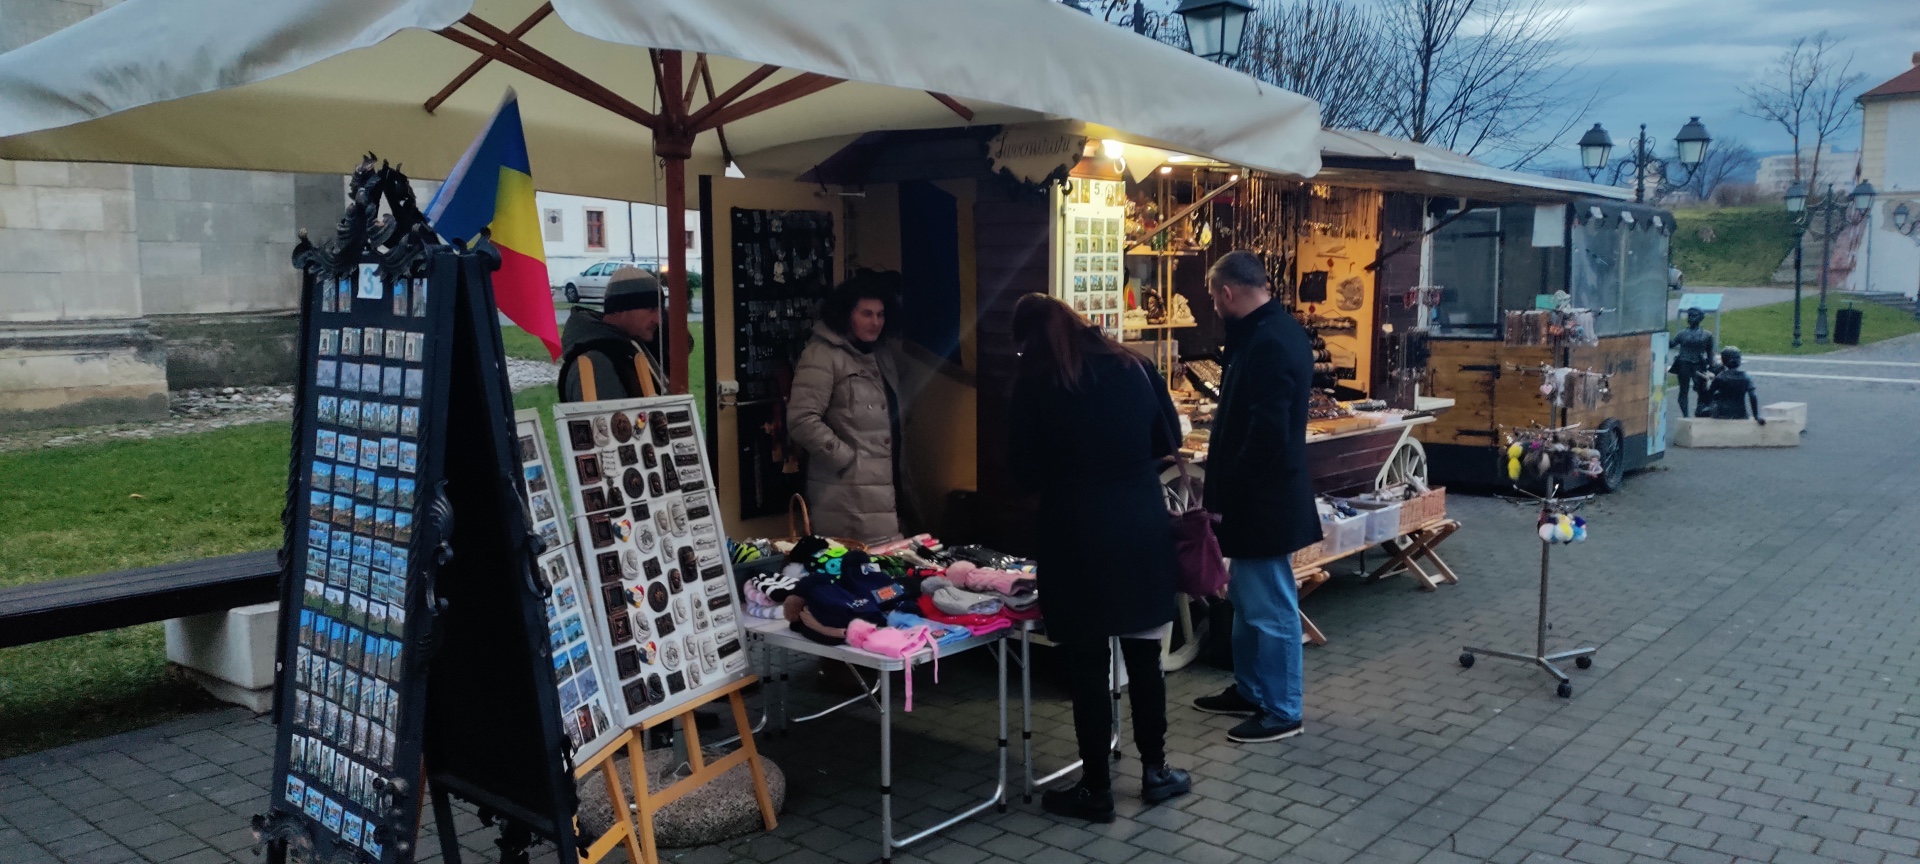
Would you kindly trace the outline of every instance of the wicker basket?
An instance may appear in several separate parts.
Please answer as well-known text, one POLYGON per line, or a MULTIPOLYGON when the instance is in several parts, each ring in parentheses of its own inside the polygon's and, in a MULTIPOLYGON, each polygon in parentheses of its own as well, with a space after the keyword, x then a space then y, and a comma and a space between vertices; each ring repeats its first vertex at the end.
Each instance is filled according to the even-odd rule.
POLYGON ((1446 495, 1444 487, 1434 487, 1425 493, 1404 501, 1401 506, 1401 518, 1400 529, 1403 534, 1440 520, 1446 516, 1446 495))
MULTIPOLYGON (((788 536, 780 538, 771 538, 771 543, 784 545, 788 547, 813 533, 809 511, 803 495, 795 494, 790 498, 788 517, 789 517, 788 536)), ((867 543, 849 538, 828 537, 827 540, 851 550, 866 551, 867 543)))

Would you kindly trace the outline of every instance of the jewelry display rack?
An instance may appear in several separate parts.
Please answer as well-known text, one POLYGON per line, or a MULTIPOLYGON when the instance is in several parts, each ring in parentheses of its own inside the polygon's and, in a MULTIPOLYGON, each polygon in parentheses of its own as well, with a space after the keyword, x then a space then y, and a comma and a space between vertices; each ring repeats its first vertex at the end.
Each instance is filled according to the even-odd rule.
MULTIPOLYGON (((1540 555, 1539 593, 1535 649, 1529 654, 1468 646, 1463 648, 1458 660, 1462 667, 1471 668, 1479 655, 1533 664, 1551 674, 1558 682, 1555 693, 1562 698, 1570 698, 1573 692, 1572 680, 1555 662, 1573 659, 1578 669, 1590 669, 1597 647, 1582 647, 1548 654, 1546 645, 1549 626, 1547 616, 1550 578, 1550 552, 1553 542, 1542 539, 1540 555)), ((1565 499, 1556 497, 1561 484, 1557 479, 1548 482, 1546 497, 1528 495, 1539 503, 1542 516, 1569 513, 1594 496, 1565 499)))

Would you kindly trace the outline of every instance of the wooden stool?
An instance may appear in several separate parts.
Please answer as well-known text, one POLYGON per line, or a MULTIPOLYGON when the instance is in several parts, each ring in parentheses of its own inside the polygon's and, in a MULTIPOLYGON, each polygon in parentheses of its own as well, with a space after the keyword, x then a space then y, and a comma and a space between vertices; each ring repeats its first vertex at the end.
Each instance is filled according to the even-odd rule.
POLYGON ((1406 573, 1412 574, 1423 591, 1434 591, 1441 584, 1458 584, 1458 577, 1437 553, 1435 547, 1460 528, 1460 523, 1451 519, 1443 519, 1414 529, 1406 534, 1382 544, 1390 557, 1388 561, 1368 574, 1366 580, 1370 582, 1406 573), (1426 559, 1437 572, 1430 575, 1420 564, 1420 559, 1426 559))

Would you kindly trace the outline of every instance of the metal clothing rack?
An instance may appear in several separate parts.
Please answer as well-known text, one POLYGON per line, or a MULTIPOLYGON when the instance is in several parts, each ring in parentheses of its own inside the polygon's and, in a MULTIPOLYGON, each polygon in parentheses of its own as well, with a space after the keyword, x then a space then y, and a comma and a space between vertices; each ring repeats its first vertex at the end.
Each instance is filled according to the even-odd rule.
MULTIPOLYGON (((1534 664, 1557 679, 1556 695, 1569 699, 1574 691, 1571 679, 1555 662, 1573 659, 1578 669, 1590 669, 1597 647, 1583 647, 1548 654, 1545 646, 1549 627, 1547 616, 1550 577, 1550 542, 1541 539, 1539 598, 1535 650, 1530 654, 1466 646, 1457 659, 1462 667, 1471 668, 1479 655, 1534 664)), ((1592 496, 1564 500, 1554 497, 1560 485, 1557 480, 1549 482, 1547 497, 1529 496, 1540 503, 1542 515, 1569 501, 1587 502, 1592 496)))

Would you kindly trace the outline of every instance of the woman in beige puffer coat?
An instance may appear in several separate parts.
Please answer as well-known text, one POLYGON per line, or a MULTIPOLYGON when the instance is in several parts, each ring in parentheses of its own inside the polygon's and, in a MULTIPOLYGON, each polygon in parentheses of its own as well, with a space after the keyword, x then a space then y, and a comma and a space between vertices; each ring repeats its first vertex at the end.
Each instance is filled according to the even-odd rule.
POLYGON ((871 543, 901 536, 897 502, 899 435, 903 414, 895 349, 884 339, 889 321, 897 318, 896 274, 861 271, 833 291, 796 366, 788 407, 788 434, 807 454, 807 499, 814 533, 871 543))

